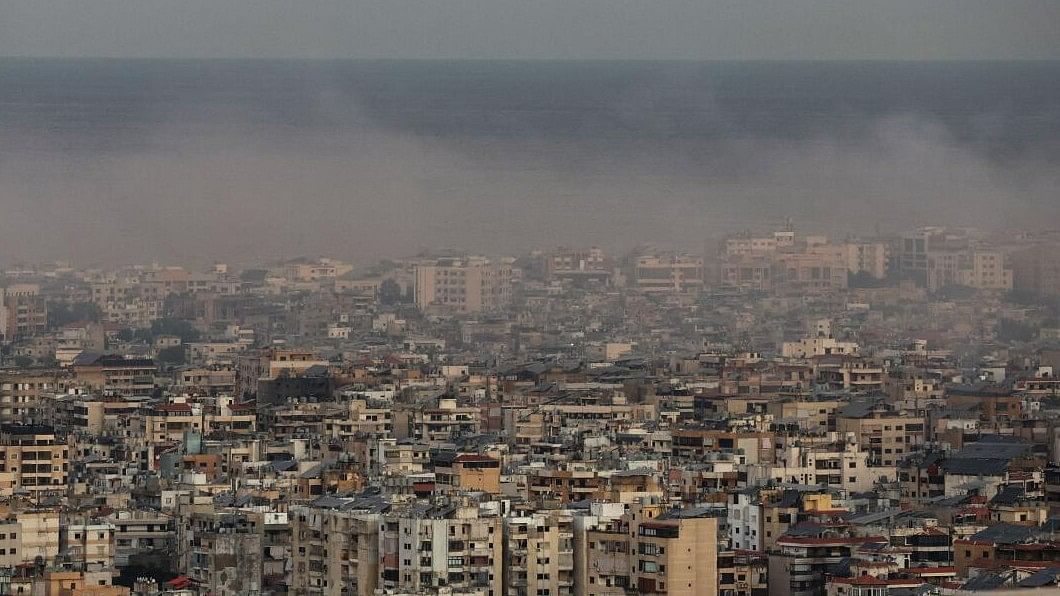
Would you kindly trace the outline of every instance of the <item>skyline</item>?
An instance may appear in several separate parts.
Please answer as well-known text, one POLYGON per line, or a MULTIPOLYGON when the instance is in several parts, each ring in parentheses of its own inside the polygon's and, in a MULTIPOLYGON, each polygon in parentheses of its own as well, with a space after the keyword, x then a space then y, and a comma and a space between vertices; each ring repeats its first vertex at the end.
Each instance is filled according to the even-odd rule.
POLYGON ((774 59, 778 58, 979 59, 1060 59, 1060 43, 1053 28, 1060 19, 1060 4, 1036 0, 997 3, 986 0, 942 0, 930 3, 901 0, 885 3, 826 0, 773 0, 752 4, 713 0, 706 2, 664 0, 647 5, 630 0, 543 0, 532 4, 510 0, 450 0, 444 3, 311 0, 295 7, 279 0, 266 0, 249 4, 242 0, 194 0, 178 3, 156 1, 98 0, 90 4, 69 1, 4 0, 0 22, 0 56, 102 57, 417 58, 449 58, 774 59))

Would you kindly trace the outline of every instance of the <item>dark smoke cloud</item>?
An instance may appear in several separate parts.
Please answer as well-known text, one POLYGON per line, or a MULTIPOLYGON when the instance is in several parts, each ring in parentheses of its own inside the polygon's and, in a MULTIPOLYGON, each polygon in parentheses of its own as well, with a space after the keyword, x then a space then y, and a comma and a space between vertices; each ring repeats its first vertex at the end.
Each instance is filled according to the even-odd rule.
MULTIPOLYGON (((418 127, 409 113, 388 116, 373 100, 351 96, 338 80, 315 79, 311 104, 285 124, 272 114, 224 104, 187 104, 184 97, 165 105, 165 114, 137 115, 146 124, 110 132, 110 139, 90 139, 82 132, 10 124, 0 132, 0 261, 70 259, 80 265, 159 261, 204 264, 218 258, 244 264, 294 255, 329 255, 361 262, 445 246, 495 254, 515 254, 534 247, 596 244, 618 251, 644 243, 700 250, 705 240, 731 231, 777 225, 790 216, 802 229, 842 235, 936 223, 982 227, 1039 226, 1060 220, 1056 190, 1060 178, 1053 154, 1037 146, 998 158, 986 143, 959 137, 949 125, 918 112, 847 113, 798 134, 741 133, 746 127, 702 85, 667 82, 670 92, 660 94, 643 84, 611 99, 601 115, 583 117, 574 131, 542 131, 535 119, 516 110, 497 115, 490 125, 505 134, 432 134, 418 127)), ((1005 112, 977 114, 978 138, 987 140, 1009 121, 1005 112)))

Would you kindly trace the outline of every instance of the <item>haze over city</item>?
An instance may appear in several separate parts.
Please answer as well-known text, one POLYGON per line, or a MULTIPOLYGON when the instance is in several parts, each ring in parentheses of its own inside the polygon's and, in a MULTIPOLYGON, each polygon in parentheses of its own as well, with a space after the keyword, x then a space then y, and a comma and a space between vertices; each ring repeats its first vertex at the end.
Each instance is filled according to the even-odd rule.
POLYGON ((0 225, 4 261, 36 255, 104 263, 128 262, 130 253, 163 260, 335 253, 359 261, 441 245, 488 252, 533 246, 541 236, 626 249, 642 239, 686 248, 760 221, 811 221, 830 230, 864 232, 953 217, 961 225, 1039 224, 1057 216, 1058 107, 1060 42, 1054 32, 1060 10, 1054 2, 772 2, 737 6, 722 2, 539 2, 346 3, 214 2, 34 2, 7 0, 0 28, 0 106, 0 196, 7 211, 0 225), (886 60, 987 60, 982 63, 890 63, 886 60), (355 62, 268 62, 321 57, 355 62), (431 59, 426 62, 362 61, 381 58, 431 59), (489 62, 545 58, 569 62, 489 62))
POLYGON ((0 0, 0 596, 1056 596, 1060 591, 1060 3, 1053 0, 533 0, 0 0))

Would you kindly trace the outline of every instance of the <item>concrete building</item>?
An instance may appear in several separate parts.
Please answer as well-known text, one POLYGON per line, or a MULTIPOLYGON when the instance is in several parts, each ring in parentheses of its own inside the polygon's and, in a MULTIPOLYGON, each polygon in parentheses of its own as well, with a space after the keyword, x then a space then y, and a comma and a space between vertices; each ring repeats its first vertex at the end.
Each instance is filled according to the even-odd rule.
POLYGON ((85 353, 74 361, 72 367, 76 381, 88 388, 110 394, 128 397, 150 395, 154 389, 154 376, 158 370, 154 361, 148 358, 128 357, 85 353))
POLYGON ((380 588, 415 593, 430 592, 446 586, 456 592, 465 591, 499 595, 503 593, 503 525, 501 517, 483 515, 476 506, 458 505, 415 505, 387 514, 384 518, 380 539, 380 588))
POLYGON ((545 594, 560 596, 573 596, 575 584, 573 522, 570 515, 560 511, 551 511, 505 518, 505 582, 507 596, 534 596, 545 594))
POLYGON ((704 263, 702 257, 687 255, 672 255, 668 256, 642 256, 637 258, 634 265, 633 280, 638 289, 645 292, 660 293, 681 293, 699 291, 704 286, 704 263))
POLYGON ((511 301, 511 266, 506 263, 494 263, 483 257, 441 259, 416 265, 415 303, 422 311, 437 310, 464 313, 472 313, 497 310, 506 307, 511 301))
POLYGON ((24 490, 38 497, 47 494, 61 494, 66 492, 69 470, 69 447, 58 439, 52 427, 40 425, 11 425, 0 425, 0 475, 10 475, 10 480, 15 488, 24 490))
POLYGON ((631 525, 632 540, 630 556, 631 586, 639 594, 691 594, 714 596, 718 594, 717 558, 718 554, 718 520, 709 508, 674 510, 652 518, 650 508, 633 514, 631 525))
POLYGON ((293 559, 291 586, 292 593, 302 595, 326 595, 331 594, 374 595, 379 581, 379 547, 380 515, 349 499, 324 497, 307 506, 294 507, 290 513, 291 527, 291 552, 293 559))
POLYGON ((41 409, 43 396, 55 393, 59 390, 59 381, 57 373, 44 372, 6 372, 0 374, 0 423, 16 423, 43 422, 41 409))
POLYGON ((0 340, 8 342, 31 337, 41 334, 47 329, 48 309, 44 297, 40 295, 40 287, 36 284, 29 284, 22 283, 5 286, 0 293, 0 310, 4 311, 0 319, 0 340))
POLYGON ((925 441, 925 422, 923 417, 914 416, 907 412, 891 409, 878 400, 859 400, 843 408, 837 413, 836 430, 843 436, 853 436, 859 445, 869 450, 872 455, 871 461, 874 465, 893 466, 910 454, 920 449, 925 441))

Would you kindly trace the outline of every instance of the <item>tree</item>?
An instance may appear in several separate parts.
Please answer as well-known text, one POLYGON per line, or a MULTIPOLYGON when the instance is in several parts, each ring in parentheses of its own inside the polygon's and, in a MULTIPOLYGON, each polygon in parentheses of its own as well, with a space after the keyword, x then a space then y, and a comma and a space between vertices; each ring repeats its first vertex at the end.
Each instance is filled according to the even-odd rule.
POLYGON ((404 297, 399 284, 392 279, 387 278, 380 284, 378 293, 380 302, 384 305, 393 305, 401 303, 404 297))
POLYGON ((101 308, 93 302, 77 302, 70 304, 62 302, 48 304, 48 325, 53 328, 60 327, 72 323, 86 321, 96 323, 101 322, 103 314, 101 308))
POLYGON ((194 342, 200 340, 200 333, 187 321, 179 319, 165 318, 155 320, 152 324, 150 332, 150 336, 152 340, 162 335, 171 335, 180 337, 183 343, 194 342))
POLYGON ((173 365, 182 365, 186 363, 185 352, 183 346, 170 346, 159 351, 157 359, 160 362, 173 365))
POLYGON ((1002 318, 999 322, 997 330, 997 337, 1000 341, 1009 342, 1028 342, 1037 339, 1038 331, 1036 326, 1007 318, 1002 318))

